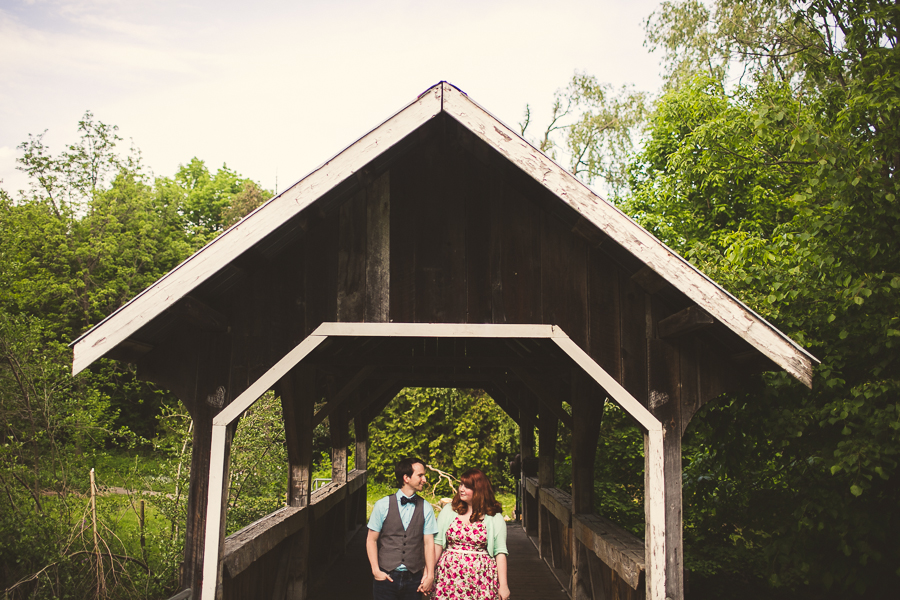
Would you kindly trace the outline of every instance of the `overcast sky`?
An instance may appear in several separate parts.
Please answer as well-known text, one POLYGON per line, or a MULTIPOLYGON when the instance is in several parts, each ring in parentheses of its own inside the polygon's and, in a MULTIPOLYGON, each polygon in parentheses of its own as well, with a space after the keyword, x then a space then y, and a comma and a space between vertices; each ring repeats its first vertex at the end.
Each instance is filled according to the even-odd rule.
POLYGON ((456 0, 452 2, 393 0, 320 0, 239 2, 223 0, 0 0, 0 179, 10 193, 26 186, 26 179, 15 169, 16 147, 31 134, 49 130, 45 138, 55 153, 77 138, 76 124, 87 109, 105 123, 118 125, 120 136, 134 141, 155 175, 173 175, 178 165, 198 156, 213 170, 224 164, 268 188, 283 190, 390 116, 441 79, 451 82, 514 129, 529 102, 537 119, 548 114, 554 90, 564 87, 575 71, 589 73, 603 81, 653 92, 660 86, 658 56, 644 49, 642 22, 658 5, 657 0, 456 0))

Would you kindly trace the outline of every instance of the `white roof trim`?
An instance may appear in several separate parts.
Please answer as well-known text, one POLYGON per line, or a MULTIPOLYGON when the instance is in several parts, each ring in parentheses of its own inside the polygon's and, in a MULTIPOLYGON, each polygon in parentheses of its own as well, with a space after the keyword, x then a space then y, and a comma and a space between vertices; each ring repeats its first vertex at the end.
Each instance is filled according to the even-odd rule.
POLYGON ((442 82, 426 91, 415 101, 290 188, 261 207, 188 259, 105 320, 74 342, 73 374, 77 374, 225 266, 233 259, 386 150, 442 111, 449 115, 511 161, 607 235, 650 267, 698 305, 804 384, 811 387, 814 357, 667 247, 614 206, 601 198, 562 167, 550 159, 452 85, 442 82))

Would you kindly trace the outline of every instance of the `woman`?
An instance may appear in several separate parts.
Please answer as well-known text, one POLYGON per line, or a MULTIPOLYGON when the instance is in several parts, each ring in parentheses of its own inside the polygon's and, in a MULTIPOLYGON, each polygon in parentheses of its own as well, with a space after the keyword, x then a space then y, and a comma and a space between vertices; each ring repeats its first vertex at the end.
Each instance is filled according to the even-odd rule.
POLYGON ((502 515, 500 503, 495 499, 490 481, 480 469, 472 468, 462 474, 459 488, 450 505, 444 507, 438 517, 438 533, 435 537, 436 565, 438 574, 433 593, 432 600, 508 600, 510 593, 507 582, 507 569, 506 524, 502 515))

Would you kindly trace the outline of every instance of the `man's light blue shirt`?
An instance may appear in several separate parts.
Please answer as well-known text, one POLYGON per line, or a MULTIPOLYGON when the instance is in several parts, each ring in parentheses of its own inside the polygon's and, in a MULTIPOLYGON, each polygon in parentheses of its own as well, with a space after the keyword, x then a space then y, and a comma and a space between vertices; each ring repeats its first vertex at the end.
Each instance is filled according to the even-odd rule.
MULTIPOLYGON (((367 525, 369 529, 380 533, 388 512, 390 497, 389 495, 378 500, 375 504, 367 525)), ((425 502, 424 511, 424 520, 423 535, 433 535, 437 534, 438 530, 437 524, 433 509, 424 499, 420 497, 418 502, 425 502)), ((400 516, 404 529, 407 529, 415 511, 416 504, 408 503, 405 505, 400 504, 400 498, 406 497, 399 488, 394 495, 397 499, 400 516)))
MULTIPOLYGON (((367 525, 369 529, 380 533, 387 515, 392 496, 385 496, 376 502, 367 525)), ((401 504, 400 498, 405 497, 411 498, 411 496, 405 496, 399 488, 394 496, 398 505, 399 513, 404 530, 408 528, 417 506, 413 503, 401 504)), ((420 497, 418 501, 424 503, 424 516, 423 535, 435 535, 439 531, 433 509, 430 504, 426 502, 424 498, 420 497)), ((407 571, 406 566, 401 564, 396 570, 400 571, 407 571)))

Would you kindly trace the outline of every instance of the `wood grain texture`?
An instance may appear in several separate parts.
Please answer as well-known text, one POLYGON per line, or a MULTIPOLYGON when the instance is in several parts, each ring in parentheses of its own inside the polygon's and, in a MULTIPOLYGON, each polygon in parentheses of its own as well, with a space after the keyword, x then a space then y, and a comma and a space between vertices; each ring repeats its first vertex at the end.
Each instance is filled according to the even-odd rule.
POLYGON ((492 179, 484 166, 473 159, 467 153, 460 153, 457 176, 464 187, 461 191, 465 202, 466 232, 465 240, 467 313, 465 322, 474 323, 493 323, 492 308, 491 253, 492 242, 492 206, 497 200, 494 196, 492 179))
POLYGON ((388 320, 410 323, 416 321, 416 239, 414 233, 417 227, 417 200, 416 173, 425 167, 423 157, 418 153, 411 153, 407 159, 393 166, 390 178, 390 195, 391 199, 390 230, 395 233, 390 238, 390 263, 391 267, 390 288, 390 315, 388 320), (401 236, 396 232, 404 232, 401 236))
POLYGON ((589 349, 588 308, 587 247, 580 238, 573 236, 557 219, 541 219, 541 271, 542 323, 559 325, 582 349, 589 349))
POLYGON ((567 528, 571 526, 572 506, 572 500, 570 495, 554 487, 541 487, 540 494, 540 503, 559 521, 567 528))
POLYGON ((618 269, 608 256, 596 247, 589 252, 588 286, 589 292, 590 346, 588 350, 592 358, 608 373, 621 384, 623 380, 622 370, 621 319, 618 269))
POLYGON ((577 540, 593 552, 603 563, 616 572, 635 590, 640 586, 645 568, 644 555, 644 542, 608 519, 594 514, 573 515, 572 521, 574 533, 577 540))
POLYGON ((389 320, 390 306, 390 221, 391 210, 390 195, 390 171, 383 174, 368 186, 366 190, 367 213, 366 228, 367 233, 366 272, 366 301, 365 320, 369 322, 385 322, 389 320))
POLYGON ((337 288, 336 309, 338 321, 365 321, 366 303, 367 259, 367 206, 365 190, 360 190, 343 203, 339 209, 339 228, 337 250, 337 288))
POLYGON ((544 266, 541 232, 542 214, 538 206, 505 180, 501 180, 498 196, 499 203, 492 214, 492 236, 497 236, 497 243, 492 245, 492 253, 496 253, 491 260, 495 272, 491 275, 496 284, 495 301, 501 302, 503 322, 495 319, 495 322, 526 323, 551 322, 542 320, 543 309, 542 276, 544 266))
POLYGON ((308 519, 308 512, 305 508, 291 507, 284 507, 243 528, 226 539, 224 553, 224 563, 229 577, 235 577, 285 539, 307 525, 308 519))
POLYGON ((658 334, 660 338, 665 339, 678 337, 709 327, 714 323, 714 319, 705 311, 696 306, 692 306, 682 310, 659 321, 658 326, 658 334))

